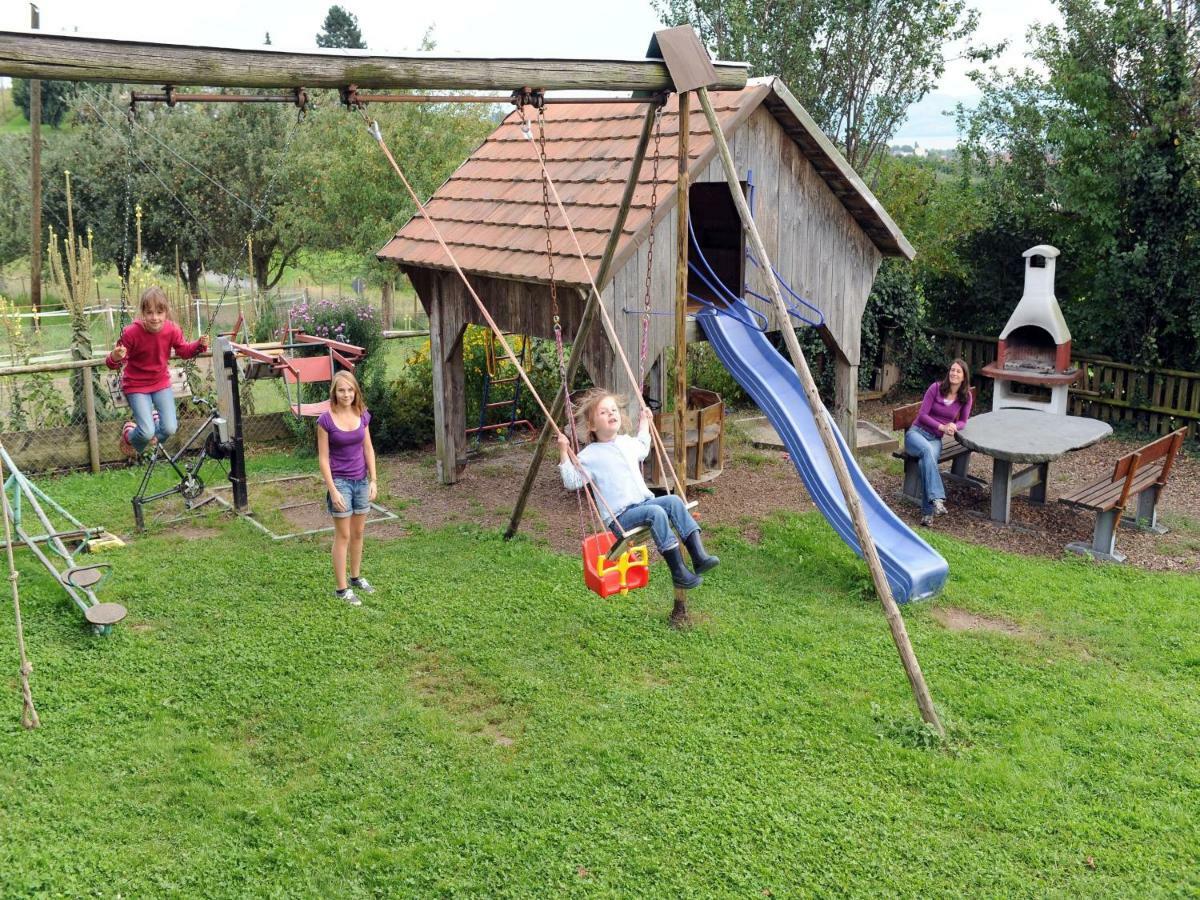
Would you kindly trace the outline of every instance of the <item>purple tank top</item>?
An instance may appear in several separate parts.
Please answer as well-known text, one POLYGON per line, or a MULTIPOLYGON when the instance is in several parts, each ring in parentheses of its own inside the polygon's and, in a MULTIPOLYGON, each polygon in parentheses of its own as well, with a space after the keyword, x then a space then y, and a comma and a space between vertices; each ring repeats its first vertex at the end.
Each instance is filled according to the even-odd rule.
POLYGON ((368 411, 363 412, 359 427, 350 431, 342 431, 334 422, 330 412, 326 411, 317 420, 318 426, 324 429, 328 435, 329 457, 331 473, 334 477, 355 480, 366 478, 367 470, 363 446, 371 417, 368 411))

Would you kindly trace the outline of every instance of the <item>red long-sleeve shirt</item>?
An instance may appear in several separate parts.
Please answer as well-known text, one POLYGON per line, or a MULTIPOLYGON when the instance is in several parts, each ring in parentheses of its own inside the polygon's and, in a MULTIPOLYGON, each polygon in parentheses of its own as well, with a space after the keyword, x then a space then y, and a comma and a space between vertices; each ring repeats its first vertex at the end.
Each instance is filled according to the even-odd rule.
POLYGON ((950 403, 945 403, 940 392, 940 382, 934 382, 927 390, 924 396, 914 423, 928 434, 935 437, 942 436, 938 426, 954 422, 959 430, 966 426, 973 404, 973 397, 969 396, 965 403, 959 401, 956 394, 950 403))
POLYGON ((200 340, 187 343, 180 328, 175 322, 167 320, 159 331, 154 333, 148 331, 140 320, 135 320, 123 330, 117 343, 128 350, 125 359, 121 361, 114 360, 111 351, 104 363, 111 369, 118 369, 125 365, 121 378, 121 388, 124 393, 152 393, 170 387, 170 376, 167 366, 172 348, 180 359, 190 359, 199 354, 203 346, 200 340))

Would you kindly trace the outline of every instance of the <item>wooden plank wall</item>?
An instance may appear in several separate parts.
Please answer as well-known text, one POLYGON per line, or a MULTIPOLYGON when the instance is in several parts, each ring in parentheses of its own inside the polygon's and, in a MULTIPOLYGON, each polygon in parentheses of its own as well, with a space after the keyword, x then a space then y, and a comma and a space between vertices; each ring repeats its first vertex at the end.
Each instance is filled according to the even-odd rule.
MULTIPOLYGON (((752 171, 755 185, 755 220, 776 268, 791 287, 821 309, 837 346, 852 365, 858 365, 862 314, 882 255, 769 112, 760 107, 730 139, 730 149, 742 180, 752 171)), ((605 291, 611 313, 630 320, 623 331, 631 361, 637 357, 637 317, 620 310, 642 308, 646 259, 645 241, 605 291)), ((671 217, 662 220, 655 232, 655 268, 652 285, 655 312, 670 312, 673 302, 675 238, 671 217)), ((650 360, 673 343, 673 326, 669 317, 655 315, 650 328, 650 360)), ((747 280, 753 290, 769 297, 769 285, 764 272, 747 263, 747 280)), ((697 183, 725 183, 725 177, 719 161, 714 159, 696 179, 697 183)), ((758 310, 772 316, 771 305, 752 300, 758 310)))
MULTIPOLYGON (((882 255, 767 109, 759 107, 728 141, 742 180, 751 170, 756 188, 754 217, 773 263, 792 288, 821 308, 836 346, 852 366, 858 364, 862 313, 882 255)), ((503 329, 548 338, 553 336, 548 287, 540 284, 471 276, 472 284, 503 329)), ((615 275, 601 294, 633 371, 637 374, 649 243, 646 239, 615 275)), ((663 214, 656 228, 651 289, 653 313, 650 320, 646 371, 674 341, 673 317, 676 240, 673 215, 663 214)), ((623 394, 634 390, 597 328, 583 360, 593 380, 623 394)), ((433 273, 450 303, 465 305, 464 320, 474 324, 486 324, 454 273, 433 273)), ((564 331, 568 341, 577 329, 585 298, 560 288, 559 301, 564 331)), ((751 288, 769 297, 766 274, 747 263, 747 277, 751 288)), ((695 181, 725 183, 719 160, 714 159, 695 181)), ((752 301, 760 311, 774 319, 771 304, 752 301)), ((671 187, 660 187, 659 204, 670 201, 671 187)), ((419 270, 409 272, 415 284, 425 283, 419 270)))
MULTIPOLYGON (((1070 389, 1070 413, 1099 419, 1115 425, 1126 425, 1158 435, 1164 435, 1184 425, 1189 426, 1189 439, 1200 440, 1200 373, 1169 369, 1151 370, 1100 358, 1090 354, 1074 353, 1071 361, 1084 371, 1083 379, 1070 389)), ((996 357, 997 338, 932 328, 930 336, 945 347, 948 356, 960 357, 970 364, 973 374, 996 357)), ((978 386, 990 389, 991 379, 976 379, 978 386)))

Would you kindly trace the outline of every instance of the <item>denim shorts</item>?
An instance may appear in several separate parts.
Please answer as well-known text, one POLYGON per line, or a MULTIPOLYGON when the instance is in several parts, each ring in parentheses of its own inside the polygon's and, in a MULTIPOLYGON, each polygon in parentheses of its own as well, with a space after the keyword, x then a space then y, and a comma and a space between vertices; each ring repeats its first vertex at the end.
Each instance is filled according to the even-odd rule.
POLYGON ((331 498, 327 492, 326 503, 328 512, 335 518, 347 517, 353 515, 366 515, 370 510, 369 491, 369 478, 353 479, 334 477, 332 481, 348 507, 345 511, 340 512, 335 509, 331 498))

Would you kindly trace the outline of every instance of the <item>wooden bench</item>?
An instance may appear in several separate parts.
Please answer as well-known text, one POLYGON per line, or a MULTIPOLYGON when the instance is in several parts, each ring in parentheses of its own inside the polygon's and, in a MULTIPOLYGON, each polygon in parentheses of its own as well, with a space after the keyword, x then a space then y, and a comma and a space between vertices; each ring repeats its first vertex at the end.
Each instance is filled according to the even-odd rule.
MULTIPOLYGON (((904 478, 902 492, 905 498, 919 504, 922 493, 922 481, 917 457, 908 455, 904 450, 903 434, 913 425, 922 403, 916 402, 894 409, 892 413, 892 429, 902 433, 899 449, 892 454, 893 458, 902 460, 904 464, 904 478)), ((952 436, 943 436, 939 465, 950 461, 952 469, 944 475, 959 482, 981 485, 985 483, 968 475, 969 464, 972 451, 960 443, 952 436)), ((972 386, 970 392, 974 406, 976 391, 972 386)))
POLYGON ((1095 481, 1066 496, 1058 498, 1064 505, 1096 513, 1096 520, 1092 543, 1075 542, 1068 545, 1068 550, 1108 561, 1123 562, 1125 557, 1117 552, 1115 546, 1117 529, 1122 521, 1137 528, 1161 534, 1167 530, 1157 523, 1157 505, 1159 497, 1168 480, 1176 456, 1187 434, 1185 426, 1117 459, 1111 474, 1095 481), (1134 516, 1124 515, 1132 497, 1137 497, 1134 516))

